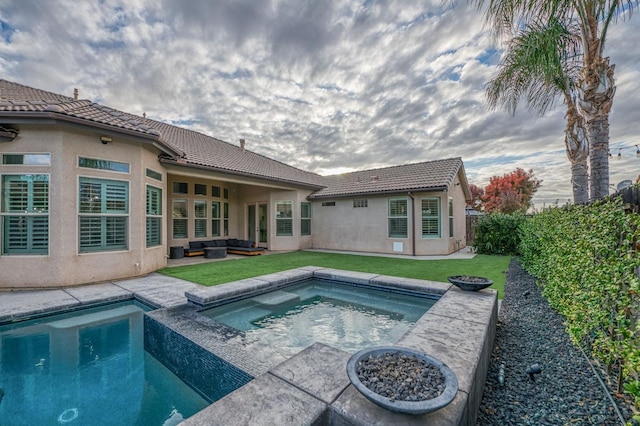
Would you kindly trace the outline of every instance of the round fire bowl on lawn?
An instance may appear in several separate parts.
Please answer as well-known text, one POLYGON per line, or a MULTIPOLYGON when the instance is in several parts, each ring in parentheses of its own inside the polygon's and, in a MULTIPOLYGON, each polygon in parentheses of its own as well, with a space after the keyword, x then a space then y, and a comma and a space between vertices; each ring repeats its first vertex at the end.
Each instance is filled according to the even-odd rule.
POLYGON ((482 277, 470 276, 450 276, 448 278, 449 282, 461 289, 467 291, 477 291, 488 287, 492 285, 493 281, 487 278, 482 277))
MULTIPOLYGON (((395 346, 381 346, 362 350, 353 355, 349 360, 346 367, 348 376, 351 382, 360 393, 372 402, 384 408, 394 412, 417 415, 432 412, 444 407, 453 401, 458 391, 458 381, 454 372, 443 362, 431 356, 412 349, 395 346), (434 380, 426 376, 435 374, 427 373, 427 369, 416 368, 417 365, 428 366, 428 370, 435 371, 436 380, 440 381, 440 392, 434 388, 429 389, 437 396, 427 399, 413 401, 400 399, 400 395, 408 393, 399 389, 403 387, 403 383, 397 387, 398 395, 388 397, 375 392, 365 385, 360 379, 359 370, 366 371, 374 361, 383 367, 375 373, 366 372, 361 374, 376 376, 374 380, 389 383, 397 379, 386 374, 393 370, 392 376, 405 376, 405 372, 410 376, 418 370, 420 371, 417 387, 428 390, 434 380), (387 367, 389 358, 398 357, 404 360, 391 369, 387 367), (444 389, 442 389, 442 379, 444 383, 444 389)), ((371 377, 366 380, 363 376, 363 380, 371 381, 371 377)), ((415 391, 409 390, 409 394, 415 391)))

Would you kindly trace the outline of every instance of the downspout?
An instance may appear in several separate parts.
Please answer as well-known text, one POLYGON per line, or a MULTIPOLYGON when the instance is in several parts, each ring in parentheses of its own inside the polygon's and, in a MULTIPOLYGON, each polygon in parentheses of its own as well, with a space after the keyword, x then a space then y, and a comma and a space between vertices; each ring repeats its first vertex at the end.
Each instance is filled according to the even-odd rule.
POLYGON ((411 199, 411 223, 410 221, 411 227, 410 226, 411 231, 412 251, 412 256, 414 256, 415 258, 416 252, 415 231, 415 199, 411 192, 408 192, 408 195, 411 199))

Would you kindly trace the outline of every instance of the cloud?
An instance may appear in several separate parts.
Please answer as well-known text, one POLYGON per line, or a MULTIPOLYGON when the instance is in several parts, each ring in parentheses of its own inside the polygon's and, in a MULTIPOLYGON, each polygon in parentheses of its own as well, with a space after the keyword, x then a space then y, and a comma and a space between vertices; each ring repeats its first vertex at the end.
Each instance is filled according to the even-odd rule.
MULTIPOLYGON (((484 28, 483 15, 466 2, 446 3, 433 0, 425 2, 328 0, 321 2, 290 0, 179 1, 115 0, 80 2, 69 0, 0 0, 0 75, 4 78, 70 96, 77 87, 82 97, 125 111, 183 125, 233 143, 244 137, 248 149, 306 170, 322 173, 354 170, 459 156, 463 158, 471 182, 485 186, 490 176, 509 172, 517 167, 532 169, 544 183, 533 202, 541 204, 571 199, 570 167, 563 148, 564 109, 561 104, 541 118, 521 107, 513 117, 503 111, 488 111, 483 87, 496 73, 501 52, 484 28)), ((636 117, 640 87, 640 72, 633 37, 640 23, 635 17, 612 26, 606 52, 616 65, 617 91, 610 117, 611 146, 633 146, 639 143, 636 117)), ((625 160, 611 163, 612 184, 637 173, 634 153, 628 149, 625 160)))

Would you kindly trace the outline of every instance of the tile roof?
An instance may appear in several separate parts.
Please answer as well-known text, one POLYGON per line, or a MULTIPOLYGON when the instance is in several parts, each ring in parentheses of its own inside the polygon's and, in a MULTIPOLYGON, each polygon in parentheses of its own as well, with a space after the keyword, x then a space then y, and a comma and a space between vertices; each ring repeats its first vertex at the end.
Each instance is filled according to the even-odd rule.
POLYGON ((123 129, 161 142, 180 154, 180 158, 174 158, 178 163, 222 171, 228 173, 266 179, 315 188, 323 188, 323 178, 317 174, 304 171, 212 137, 193 131, 120 111, 86 100, 81 100, 37 89, 0 79, 0 115, 18 113, 31 115, 37 113, 52 115, 62 119, 71 118, 112 127, 116 130, 123 129))
POLYGON ((367 195, 407 191, 433 190, 449 188, 453 183, 455 177, 461 169, 464 173, 462 158, 453 158, 368 170, 329 176, 325 176, 326 187, 314 193, 310 198, 324 198, 367 195))
POLYGON ((93 102, 57 94, 0 79, 0 117, 4 117, 3 123, 12 117, 42 117, 73 121, 138 135, 167 147, 175 156, 161 159, 165 162, 219 171, 227 173, 264 179, 318 189, 310 198, 318 198, 442 188, 448 188, 462 166, 462 159, 455 158, 350 173, 325 177, 293 167, 253 152, 198 132, 116 110, 93 102))
POLYGON ((64 117, 74 118, 84 120, 155 137, 159 136, 158 131, 142 123, 142 118, 94 103, 88 100, 82 100, 37 89, 0 79, 0 113, 30 113, 59 114, 64 117))

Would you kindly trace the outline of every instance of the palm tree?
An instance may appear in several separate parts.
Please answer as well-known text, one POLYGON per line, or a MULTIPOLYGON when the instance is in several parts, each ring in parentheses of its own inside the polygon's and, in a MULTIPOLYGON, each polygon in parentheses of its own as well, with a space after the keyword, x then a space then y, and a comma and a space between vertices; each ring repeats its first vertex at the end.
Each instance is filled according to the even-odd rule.
POLYGON ((486 91, 489 107, 494 110, 499 103, 514 115, 519 100, 526 97, 527 106, 541 114, 547 112, 560 93, 563 97, 567 109, 566 116, 565 141, 566 153, 571 163, 571 170, 574 204, 585 204, 589 201, 588 182, 588 145, 583 119, 578 113, 574 93, 579 70, 576 66, 575 48, 576 38, 558 19, 551 19, 546 23, 530 23, 508 42, 507 51, 502 61, 498 75, 487 84, 486 91))
POLYGON ((608 115, 610 111, 615 93, 614 66, 609 63, 609 58, 603 56, 607 33, 611 23, 638 7, 638 0, 474 0, 480 7, 488 2, 486 20, 497 34, 510 36, 519 28, 531 22, 547 20, 554 17, 575 27, 578 31, 580 53, 582 58, 582 68, 577 83, 577 106, 586 123, 587 137, 589 141, 590 175, 590 191, 591 199, 599 199, 609 194, 609 166, 608 162, 609 132, 608 115))

